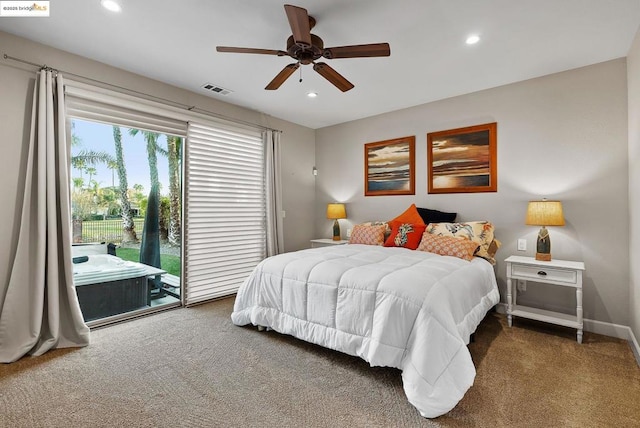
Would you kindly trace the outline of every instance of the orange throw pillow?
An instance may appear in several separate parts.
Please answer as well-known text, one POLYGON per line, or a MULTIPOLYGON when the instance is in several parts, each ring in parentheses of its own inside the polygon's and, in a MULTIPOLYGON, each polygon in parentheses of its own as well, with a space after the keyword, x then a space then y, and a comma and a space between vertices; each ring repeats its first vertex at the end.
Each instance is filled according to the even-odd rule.
POLYGON ((474 254, 480 245, 476 242, 462 237, 440 236, 428 233, 424 233, 417 250, 429 252, 445 256, 452 256, 467 260, 471 260, 474 256, 474 254))
POLYGON ((402 247, 413 250, 417 248, 421 240, 423 234, 427 226, 423 224, 417 224, 405 223, 393 221, 391 224, 392 230, 390 235, 387 239, 384 244, 385 247, 402 247))
POLYGON ((389 221, 389 223, 395 222, 406 223, 417 225, 425 225, 424 221, 420 215, 415 204, 413 204, 401 214, 392 220, 389 221))

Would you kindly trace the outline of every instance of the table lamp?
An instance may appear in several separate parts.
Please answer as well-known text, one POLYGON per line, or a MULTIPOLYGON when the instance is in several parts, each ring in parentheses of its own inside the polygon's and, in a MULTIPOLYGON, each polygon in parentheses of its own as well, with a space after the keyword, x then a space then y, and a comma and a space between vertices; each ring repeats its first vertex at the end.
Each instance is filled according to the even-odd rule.
POLYGON ((327 219, 334 219, 333 232, 333 240, 338 241, 341 239, 340 227, 339 226, 338 219, 346 219, 346 212, 345 205, 341 203, 331 203, 327 205, 327 219))
POLYGON ((529 201, 526 216, 526 225, 541 226, 537 239, 536 254, 535 259, 542 261, 551 261, 550 246, 550 240, 549 233, 545 226, 565 226, 562 206, 560 201, 549 201, 545 199, 541 201, 529 201))

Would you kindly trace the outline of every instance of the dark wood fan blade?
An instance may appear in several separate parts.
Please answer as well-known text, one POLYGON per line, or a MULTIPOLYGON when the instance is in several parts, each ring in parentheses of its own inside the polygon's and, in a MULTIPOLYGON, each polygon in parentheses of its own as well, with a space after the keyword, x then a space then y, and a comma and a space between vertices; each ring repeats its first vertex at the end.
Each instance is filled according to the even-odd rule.
POLYGON ((299 63, 293 63, 288 65, 264 88, 267 90, 275 90, 279 88, 295 70, 299 68, 299 63))
POLYGON ((365 57, 377 57, 390 56, 390 47, 388 43, 378 43, 376 44, 371 44, 347 46, 333 47, 324 49, 323 56, 328 59, 348 58, 365 57))
POLYGON ((279 50, 257 49, 255 48, 230 47, 224 46, 217 46, 216 49, 218 52, 239 53, 260 54, 271 55, 284 56, 288 55, 286 52, 279 50))
POLYGON ((288 4, 284 6, 292 32, 293 38, 296 44, 301 47, 306 48, 310 47, 312 45, 310 29, 309 17, 306 9, 288 4))
POLYGON ((345 92, 353 88, 355 86, 347 80, 341 75, 331 67, 325 63, 319 62, 321 63, 314 63, 313 69, 321 75, 331 83, 343 92, 345 92))

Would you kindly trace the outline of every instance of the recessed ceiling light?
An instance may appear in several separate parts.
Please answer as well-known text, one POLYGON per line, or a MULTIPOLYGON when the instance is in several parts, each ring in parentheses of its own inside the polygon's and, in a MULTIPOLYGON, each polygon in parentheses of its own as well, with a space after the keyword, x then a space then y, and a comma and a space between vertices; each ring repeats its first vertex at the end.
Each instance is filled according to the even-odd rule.
POLYGON ((119 3, 117 1, 113 0, 101 0, 101 3, 104 8, 110 11, 115 12, 119 12, 121 11, 121 7, 119 3))
POLYGON ((470 35, 466 40, 466 44, 471 45, 475 44, 479 42, 480 38, 478 35, 470 35))
POLYGON ((318 94, 315 92, 309 92, 307 95, 308 97, 313 98, 317 97, 318 94))

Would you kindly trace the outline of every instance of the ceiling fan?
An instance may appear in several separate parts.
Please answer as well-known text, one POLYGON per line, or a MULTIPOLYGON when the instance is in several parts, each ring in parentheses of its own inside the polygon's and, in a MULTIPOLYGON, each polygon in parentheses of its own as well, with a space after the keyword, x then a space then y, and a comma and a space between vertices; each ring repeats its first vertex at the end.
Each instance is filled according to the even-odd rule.
POLYGON ((306 9, 291 5, 284 5, 285 11, 293 34, 287 40, 287 51, 236 47, 217 46, 216 51, 221 52, 259 54, 282 56, 289 56, 298 61, 286 66, 264 89, 269 90, 274 90, 279 88, 289 76, 299 68, 300 64, 313 64, 313 69, 344 93, 355 86, 325 62, 314 62, 321 57, 328 59, 367 57, 377 57, 390 56, 390 47, 388 43, 381 43, 324 48, 324 44, 321 38, 310 32, 316 22, 314 18, 309 16, 306 9))

